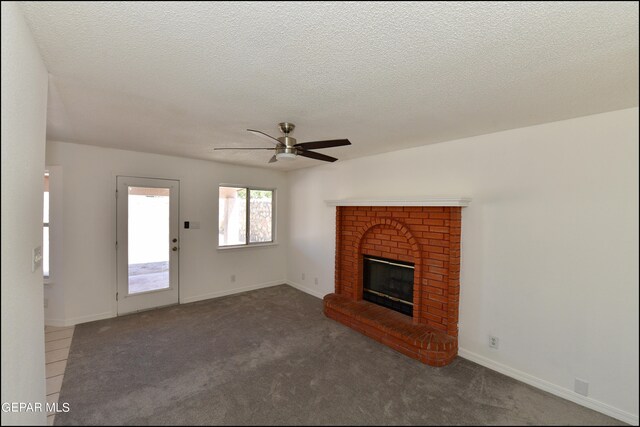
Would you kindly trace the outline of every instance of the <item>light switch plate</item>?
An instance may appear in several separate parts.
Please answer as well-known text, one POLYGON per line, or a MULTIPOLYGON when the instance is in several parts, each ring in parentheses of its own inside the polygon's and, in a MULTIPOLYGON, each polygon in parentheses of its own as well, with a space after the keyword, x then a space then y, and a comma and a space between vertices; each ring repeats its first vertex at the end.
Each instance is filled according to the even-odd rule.
POLYGON ((43 258, 42 253, 42 246, 37 246, 39 247, 34 248, 32 252, 32 272, 34 272, 42 266, 42 262, 43 258))

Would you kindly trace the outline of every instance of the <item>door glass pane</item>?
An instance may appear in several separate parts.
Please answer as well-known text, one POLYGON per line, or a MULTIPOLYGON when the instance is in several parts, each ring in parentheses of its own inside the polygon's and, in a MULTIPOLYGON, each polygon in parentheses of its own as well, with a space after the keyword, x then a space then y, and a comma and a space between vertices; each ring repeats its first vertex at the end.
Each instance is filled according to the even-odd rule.
POLYGON ((219 246, 242 245, 246 244, 246 201, 247 191, 245 188, 225 187, 219 187, 219 246))
POLYGON ((144 292, 168 288, 170 286, 169 273, 170 237, 169 206, 170 188, 134 187, 129 186, 128 191, 128 286, 129 294, 144 292))
POLYGON ((273 240, 272 235, 272 198, 273 192, 265 190, 250 190, 250 243, 263 242, 270 242, 273 240))

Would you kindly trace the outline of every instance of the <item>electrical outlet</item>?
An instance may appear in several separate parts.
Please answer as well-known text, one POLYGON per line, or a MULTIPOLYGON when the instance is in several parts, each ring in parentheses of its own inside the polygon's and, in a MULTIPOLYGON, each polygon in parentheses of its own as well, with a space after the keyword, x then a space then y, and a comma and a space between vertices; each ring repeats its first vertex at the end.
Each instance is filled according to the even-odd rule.
POLYGON ((575 392, 579 394, 584 396, 588 396, 588 391, 589 383, 586 381, 582 380, 578 378, 575 378, 574 384, 574 388, 575 392))
POLYGON ((318 285, 319 281, 318 282, 318 278, 315 278, 314 280, 314 284, 317 285, 318 285))
POLYGON ((230 279, 231 283, 235 283, 236 279, 236 275, 234 274, 230 276, 230 279))
POLYGON ((306 276, 305 273, 302 273, 301 277, 303 281, 304 279, 305 281, 306 276))
POLYGON ((489 337, 489 347, 494 349, 498 349, 499 347, 499 338, 491 335, 489 337))

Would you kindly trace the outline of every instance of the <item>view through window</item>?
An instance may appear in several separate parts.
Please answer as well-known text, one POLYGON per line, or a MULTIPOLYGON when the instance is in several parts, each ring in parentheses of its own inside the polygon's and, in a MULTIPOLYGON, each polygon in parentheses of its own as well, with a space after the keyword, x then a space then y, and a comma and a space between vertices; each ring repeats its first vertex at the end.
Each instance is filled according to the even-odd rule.
POLYGON ((133 294, 170 288, 170 270, 169 266, 170 252, 170 188, 163 188, 128 186, 128 286, 129 294, 133 294))
POLYGON ((236 187, 220 186, 219 191, 219 246, 233 246, 274 242, 273 229, 274 216, 273 211, 273 196, 274 190, 242 187, 236 187))

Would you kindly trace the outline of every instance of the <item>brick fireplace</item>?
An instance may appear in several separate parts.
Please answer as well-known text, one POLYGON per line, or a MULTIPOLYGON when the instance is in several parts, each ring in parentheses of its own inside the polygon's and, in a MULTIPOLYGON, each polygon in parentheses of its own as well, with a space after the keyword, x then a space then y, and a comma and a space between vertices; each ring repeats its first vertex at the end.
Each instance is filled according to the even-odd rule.
POLYGON ((324 297, 324 314, 408 356, 433 366, 443 366, 451 362, 457 353, 460 259, 461 208, 468 203, 468 199, 458 199, 453 203, 447 200, 435 202, 441 204, 451 203, 456 206, 363 206, 341 205, 336 201, 336 235, 335 292, 324 297), (411 265, 413 270, 413 299, 404 303, 414 305, 407 311, 411 316, 363 299, 363 258, 371 258, 396 265, 411 265))

